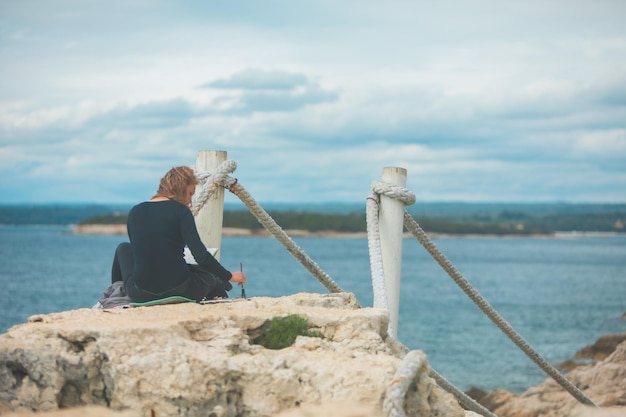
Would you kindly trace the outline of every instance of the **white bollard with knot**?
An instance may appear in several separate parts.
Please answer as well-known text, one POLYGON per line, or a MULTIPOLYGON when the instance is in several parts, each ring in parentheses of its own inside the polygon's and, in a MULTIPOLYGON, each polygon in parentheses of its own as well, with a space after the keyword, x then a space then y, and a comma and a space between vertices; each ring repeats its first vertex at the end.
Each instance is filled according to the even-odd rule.
MULTIPOLYGON (((397 338, 402 256, 402 246, 405 203, 399 199, 388 196, 383 193, 380 197, 379 222, 380 232, 380 239, 387 300, 390 317, 390 336, 397 338)), ((382 182, 388 184, 399 187, 406 186, 407 169, 398 167, 384 167, 382 175, 382 182)))

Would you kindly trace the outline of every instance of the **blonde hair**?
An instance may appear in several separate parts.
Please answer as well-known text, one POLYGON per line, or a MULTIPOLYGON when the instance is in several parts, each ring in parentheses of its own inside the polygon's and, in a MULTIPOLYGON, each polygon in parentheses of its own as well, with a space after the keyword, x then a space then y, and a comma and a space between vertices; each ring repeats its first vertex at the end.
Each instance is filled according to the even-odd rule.
POLYGON ((178 167, 174 167, 167 172, 163 178, 161 178, 157 193, 154 197, 165 197, 179 202, 182 204, 186 205, 187 196, 186 191, 187 187, 191 185, 195 186, 199 182, 193 170, 187 166, 180 166, 178 167))

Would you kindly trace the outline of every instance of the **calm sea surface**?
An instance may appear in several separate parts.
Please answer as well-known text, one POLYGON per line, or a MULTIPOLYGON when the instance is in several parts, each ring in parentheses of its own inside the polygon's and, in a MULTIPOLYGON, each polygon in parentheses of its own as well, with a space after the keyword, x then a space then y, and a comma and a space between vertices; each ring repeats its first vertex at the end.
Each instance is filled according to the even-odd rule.
MULTIPOLYGON (((576 351, 591 343, 604 334, 626 332, 626 320, 620 318, 626 311, 626 236, 591 237, 571 236, 566 238, 437 238, 433 240, 454 265, 490 303, 538 352, 555 365, 572 357, 576 351)), ((408 348, 425 350, 432 367, 463 391, 473 386, 488 390, 500 387, 517 393, 542 381, 547 377, 499 331, 464 294, 415 240, 404 240, 399 331, 397 336, 408 348)), ((31 315, 93 306, 110 282, 110 269, 113 251, 124 236, 72 236, 66 226, 0 226, 0 332, 4 332, 12 325, 22 323, 31 315)), ((303 292, 327 293, 326 289, 313 277, 272 237, 224 237, 221 250, 223 264, 229 269, 238 269, 241 261, 248 280, 246 291, 248 296, 280 296, 303 292)), ((373 303, 367 242, 366 238, 294 238, 308 255, 346 291, 353 292, 365 307, 373 303)))

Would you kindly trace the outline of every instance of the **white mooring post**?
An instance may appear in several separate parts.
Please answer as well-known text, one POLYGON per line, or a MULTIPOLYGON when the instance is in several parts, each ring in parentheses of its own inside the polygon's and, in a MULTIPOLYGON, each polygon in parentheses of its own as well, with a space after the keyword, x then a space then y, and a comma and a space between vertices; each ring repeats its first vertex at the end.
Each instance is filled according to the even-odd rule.
MULTIPOLYGON (((390 317, 390 331, 392 337, 397 338, 401 273, 404 205, 401 201, 381 194, 380 201, 379 219, 380 241, 387 299, 390 317)), ((406 183, 407 172, 405 168, 395 167, 384 167, 382 174, 382 182, 404 187, 406 183)))
MULTIPOLYGON (((218 250, 215 256, 219 262, 222 232, 224 197, 224 190, 220 186, 213 195, 208 200, 195 217, 196 225, 201 239, 207 248, 217 248, 218 250)), ((219 165, 226 160, 227 151, 218 151, 204 150, 197 153, 196 170, 200 172, 206 171, 212 173, 216 170, 219 165)))

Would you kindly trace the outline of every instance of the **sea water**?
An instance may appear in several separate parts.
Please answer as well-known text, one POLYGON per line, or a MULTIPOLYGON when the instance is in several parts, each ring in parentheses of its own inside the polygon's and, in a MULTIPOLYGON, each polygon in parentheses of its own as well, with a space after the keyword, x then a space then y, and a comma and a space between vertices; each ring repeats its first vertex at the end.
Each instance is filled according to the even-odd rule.
MULTIPOLYGON (((592 236, 571 235, 557 238, 438 237, 434 242, 455 267, 522 337, 551 363, 556 364, 573 357, 575 352, 605 334, 626 332, 626 321, 620 317, 626 312, 626 236, 592 236)), ((517 393, 543 381, 547 376, 511 342, 466 296, 414 238, 404 241, 398 339, 410 349, 420 349, 426 352, 431 366, 458 388, 465 390, 473 386, 488 390, 500 387, 517 393)), ((112 255, 118 243, 126 240, 125 236, 73 235, 69 226, 0 226, 0 333, 13 325, 25 322, 30 315, 91 307, 109 284, 112 255)), ((280 296, 303 292, 327 293, 326 289, 272 237, 232 237, 224 236, 220 250, 221 262, 231 270, 239 269, 241 263, 248 280, 245 287, 247 296, 280 296)), ((368 248, 366 238, 333 238, 303 237, 293 239, 343 290, 354 293, 363 306, 371 306, 373 301, 368 248)), ((237 286, 231 296, 240 296, 237 286)))

